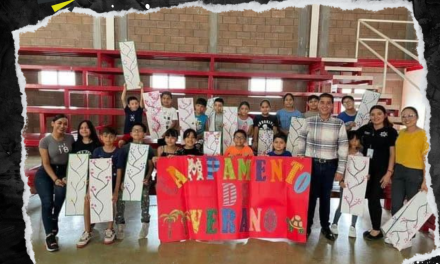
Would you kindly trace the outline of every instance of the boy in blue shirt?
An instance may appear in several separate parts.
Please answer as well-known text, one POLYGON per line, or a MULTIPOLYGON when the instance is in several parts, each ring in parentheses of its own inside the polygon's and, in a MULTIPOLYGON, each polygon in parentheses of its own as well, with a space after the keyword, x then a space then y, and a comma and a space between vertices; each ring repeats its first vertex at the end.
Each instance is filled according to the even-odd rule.
POLYGON ((205 113, 207 105, 207 100, 203 98, 199 98, 196 100, 195 107, 195 116, 197 120, 196 129, 197 135, 197 139, 203 139, 204 132, 208 130, 209 129, 208 124, 208 118, 206 114, 205 113))
POLYGON ((355 125, 354 121, 356 117, 357 113, 356 109, 355 108, 355 102, 353 97, 347 95, 342 98, 342 103, 345 107, 345 111, 341 113, 336 117, 340 119, 344 122, 347 131, 351 130, 355 125))
MULTIPOLYGON (((116 165, 118 162, 118 156, 119 150, 114 146, 114 142, 116 139, 116 131, 111 127, 105 127, 100 137, 101 140, 104 144, 104 146, 99 147, 94 150, 92 156, 93 159, 104 158, 112 158, 112 184, 113 196, 112 200, 114 204, 118 201, 120 187, 121 179, 120 175, 117 175, 116 169, 116 165)), ((84 222, 85 230, 77 244, 77 248, 82 248, 86 246, 92 237, 91 233, 92 229, 90 217, 90 199, 88 191, 86 197, 84 204, 84 222)), ((115 232, 113 226, 113 220, 107 224, 107 228, 105 231, 104 244, 112 244, 115 239, 115 232)))
MULTIPOLYGON (((145 172, 144 183, 142 192, 141 207, 141 220, 142 226, 139 235, 139 240, 147 237, 148 233, 150 220, 149 207, 150 206, 149 191, 151 183, 151 176, 153 169, 153 165, 152 158, 154 157, 154 153, 152 148, 150 145, 148 152, 147 162, 145 172)), ((123 146, 120 150, 117 166, 117 176, 124 180, 124 175, 130 147, 130 144, 128 144, 123 146)), ((130 135, 133 139, 132 143, 137 144, 145 144, 144 139, 147 129, 145 125, 141 123, 134 123, 130 135)), ((123 239, 124 237, 125 220, 124 216, 125 206, 125 202, 121 201, 118 205, 117 210, 117 214, 115 219, 118 226, 118 239, 123 239)), ((123 180, 121 182, 121 186, 125 186, 122 184, 123 180)))
POLYGON ((126 99, 127 86, 125 83, 124 86, 123 91, 121 96, 121 100, 123 108, 125 113, 124 134, 123 138, 118 142, 118 147, 121 148, 125 144, 131 140, 130 135, 131 129, 134 123, 142 123, 142 117, 144 110, 143 95, 144 91, 142 82, 140 82, 140 100, 134 96, 131 96, 126 99))

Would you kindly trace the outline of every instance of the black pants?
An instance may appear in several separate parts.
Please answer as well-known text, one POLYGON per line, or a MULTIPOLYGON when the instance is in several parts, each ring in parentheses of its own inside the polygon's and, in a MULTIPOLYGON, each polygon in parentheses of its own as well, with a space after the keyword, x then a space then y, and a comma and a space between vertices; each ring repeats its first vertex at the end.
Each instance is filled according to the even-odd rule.
POLYGON ((392 215, 398 212, 402 207, 405 199, 409 200, 418 193, 419 190, 423 181, 423 170, 417 169, 413 169, 405 167, 399 164, 396 164, 391 189, 391 200, 392 206, 391 211, 392 215))
POLYGON ((380 201, 383 195, 383 191, 380 181, 387 171, 385 169, 385 172, 381 171, 370 171, 370 178, 367 184, 366 197, 368 200, 368 207, 371 221, 373 229, 379 231, 381 226, 382 208, 380 201))
POLYGON ((317 159, 313 159, 312 166, 312 170, 310 190, 309 197, 308 218, 307 223, 307 232, 310 233, 313 222, 314 214, 317 201, 317 198, 319 198, 319 208, 320 224, 323 229, 329 229, 330 223, 329 224, 330 208, 330 201, 334 178, 337 168, 337 160, 330 161, 325 163, 320 163, 317 159))

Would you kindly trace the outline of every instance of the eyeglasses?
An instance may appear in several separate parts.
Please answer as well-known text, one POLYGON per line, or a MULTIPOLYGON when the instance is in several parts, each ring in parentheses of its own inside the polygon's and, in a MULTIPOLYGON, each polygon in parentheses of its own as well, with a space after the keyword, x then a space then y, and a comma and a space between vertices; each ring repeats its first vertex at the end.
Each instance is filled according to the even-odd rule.
POLYGON ((414 114, 410 114, 408 115, 404 115, 400 118, 405 119, 411 119, 417 116, 414 114))

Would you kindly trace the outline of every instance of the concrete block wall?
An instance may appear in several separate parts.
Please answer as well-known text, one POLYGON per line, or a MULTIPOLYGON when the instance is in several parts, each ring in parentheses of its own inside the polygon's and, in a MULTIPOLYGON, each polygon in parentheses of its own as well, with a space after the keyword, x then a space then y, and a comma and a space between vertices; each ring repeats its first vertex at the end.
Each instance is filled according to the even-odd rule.
MULTIPOLYGON (((125 18, 115 17, 115 48, 119 48, 118 43, 121 39, 119 25, 120 19, 127 19, 127 39, 135 41, 137 50, 195 53, 207 53, 210 49, 210 32, 217 30, 217 41, 215 47, 217 53, 228 54, 298 56, 299 39, 302 9, 293 7, 280 10, 271 10, 259 13, 249 10, 218 13, 216 27, 210 27, 210 13, 202 8, 184 8, 162 9, 156 13, 142 14, 130 14, 125 18)), ((20 46, 79 48, 93 48, 93 16, 71 13, 63 13, 52 18, 47 26, 34 32, 25 33, 20 35, 20 46)), ((330 18, 328 26, 328 53, 325 57, 353 57, 355 52, 355 44, 357 19, 364 18, 407 20, 408 10, 403 8, 387 9, 377 12, 358 10, 346 11, 330 7, 330 18)), ((251 64, 217 63, 216 68, 221 71, 246 71, 297 72, 302 69, 296 66, 251 64)), ((80 66, 95 65, 95 60, 87 58, 64 58, 33 56, 20 56, 19 60, 21 64, 64 65, 76 65, 80 66)), ((194 62, 159 61, 139 60, 140 67, 149 67, 169 69, 181 69, 208 70, 208 63, 194 62)), ((63 105, 63 94, 58 92, 47 92, 27 91, 29 105, 63 105)), ((248 90, 248 80, 218 79, 215 83, 215 88, 221 90, 248 90)), ((380 31, 391 37, 404 38, 408 35, 406 25, 394 25, 384 24, 379 26, 380 31)), ((225 97, 227 105, 238 105, 243 99, 249 101, 253 111, 259 111, 259 103, 263 98, 241 98, 237 96, 225 97)), ((207 79, 204 78, 186 78, 186 88, 207 89, 207 79)), ((284 81, 284 91, 306 91, 302 82, 284 81)), ((30 114, 28 126, 30 132, 38 132, 38 117, 30 114)), ((395 99, 399 101, 401 84, 394 80, 389 80, 394 83, 386 93, 396 93, 395 99)), ((71 105, 76 106, 84 106, 84 95, 73 95, 71 105)), ((100 18, 101 28, 101 46, 105 49, 105 18, 100 18)), ((25 73, 28 83, 38 83, 37 74, 25 73)), ((281 99, 271 99, 274 112, 282 107, 281 99)), ((390 58, 404 58, 400 51, 390 49, 390 58)), ((305 99, 298 98, 296 104, 302 112, 305 108, 305 99)), ((370 71, 375 73, 375 83, 380 84, 381 80, 380 74, 375 68, 370 71)), ((370 53, 364 49, 360 52, 361 57, 372 58, 370 53)), ((361 37, 376 37, 363 29, 361 37)), ((91 97, 90 107, 97 106, 97 98, 91 97)), ((149 78, 143 75, 142 80, 146 86, 150 85, 149 78)), ((119 77, 116 85, 122 85, 123 79, 119 77)), ((120 107, 119 92, 116 96, 116 102, 120 107)), ((123 118, 118 118, 118 125, 122 126, 123 118)), ((82 117, 72 119, 72 123, 78 122, 82 117)), ((81 79, 78 75, 78 84, 81 84, 81 79)), ((173 102, 177 107, 177 98, 173 102)))

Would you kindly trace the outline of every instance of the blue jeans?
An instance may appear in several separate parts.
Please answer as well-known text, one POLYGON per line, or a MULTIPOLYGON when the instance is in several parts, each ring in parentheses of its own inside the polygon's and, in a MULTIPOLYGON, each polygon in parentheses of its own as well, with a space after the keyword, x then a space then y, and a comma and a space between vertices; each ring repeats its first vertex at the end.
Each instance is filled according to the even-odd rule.
MULTIPOLYGON (((66 193, 66 187, 55 186, 54 182, 45 170, 42 165, 37 172, 35 178, 35 187, 41 201, 42 211, 42 220, 46 235, 58 231, 58 217, 63 205, 65 199, 66 193)), ((55 173, 60 179, 66 176, 66 166, 51 165, 55 173)))
POLYGON ((319 198, 319 210, 320 222, 322 229, 329 229, 330 223, 329 224, 330 210, 330 201, 334 178, 337 168, 337 160, 328 161, 325 163, 320 163, 317 159, 313 159, 312 164, 312 169, 310 190, 309 197, 308 215, 307 226, 307 232, 310 233, 313 222, 314 214, 317 201, 317 198, 319 198))

